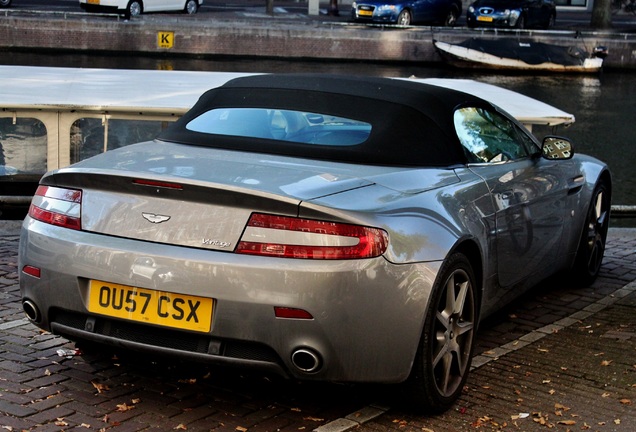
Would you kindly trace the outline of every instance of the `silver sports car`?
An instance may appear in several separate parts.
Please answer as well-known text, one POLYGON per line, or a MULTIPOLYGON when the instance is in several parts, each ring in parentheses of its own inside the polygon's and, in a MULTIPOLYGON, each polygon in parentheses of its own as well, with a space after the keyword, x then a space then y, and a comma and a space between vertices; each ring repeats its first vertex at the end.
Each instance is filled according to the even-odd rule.
POLYGON ((611 178, 607 166, 593 158, 573 153, 570 141, 552 135, 540 142, 503 110, 473 95, 422 83, 382 78, 277 74, 242 77, 205 93, 194 107, 158 139, 117 149, 44 175, 22 228, 19 254, 20 284, 26 315, 41 328, 77 341, 87 341, 212 363, 257 368, 297 379, 360 382, 402 383, 414 406, 433 413, 448 409, 458 397, 467 378, 478 321, 546 277, 565 270, 582 284, 590 284, 599 273, 609 221, 611 178))

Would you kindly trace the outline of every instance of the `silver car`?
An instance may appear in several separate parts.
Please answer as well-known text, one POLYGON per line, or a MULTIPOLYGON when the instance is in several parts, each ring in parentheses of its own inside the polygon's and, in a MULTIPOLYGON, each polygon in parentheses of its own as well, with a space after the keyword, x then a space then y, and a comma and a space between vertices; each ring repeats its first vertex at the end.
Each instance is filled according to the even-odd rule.
POLYGON ((402 383, 414 407, 431 413, 448 409, 458 397, 467 378, 478 321, 551 274, 566 271, 581 284, 590 284, 599 273, 609 221, 611 178, 607 166, 594 158, 573 154, 571 142, 551 135, 540 142, 503 110, 475 96, 445 88, 405 80, 314 75, 273 75, 240 77, 204 94, 193 108, 156 140, 120 148, 44 175, 22 228, 19 252, 20 284, 26 315, 41 328, 77 341, 89 341, 158 354, 175 354, 191 360, 253 368, 298 379, 356 382, 402 383))

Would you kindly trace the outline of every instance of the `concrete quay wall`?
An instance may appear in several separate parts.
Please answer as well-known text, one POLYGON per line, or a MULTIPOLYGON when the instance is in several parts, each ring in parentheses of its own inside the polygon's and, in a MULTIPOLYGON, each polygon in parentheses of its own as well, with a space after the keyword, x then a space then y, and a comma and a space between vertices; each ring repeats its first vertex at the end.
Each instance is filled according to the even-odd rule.
POLYGON ((297 21, 267 17, 259 19, 233 19, 207 20, 166 16, 146 16, 128 21, 114 17, 60 16, 33 17, 8 15, 0 18, 0 49, 51 50, 196 56, 241 56, 275 58, 345 60, 436 63, 442 60, 432 44, 433 39, 454 43, 470 37, 504 37, 526 38, 559 45, 584 47, 590 50, 598 45, 608 47, 609 55, 605 61, 605 68, 636 69, 636 34, 615 32, 595 32, 567 30, 543 31, 475 30, 421 26, 404 29, 387 27, 371 27, 347 23, 315 20, 297 21))

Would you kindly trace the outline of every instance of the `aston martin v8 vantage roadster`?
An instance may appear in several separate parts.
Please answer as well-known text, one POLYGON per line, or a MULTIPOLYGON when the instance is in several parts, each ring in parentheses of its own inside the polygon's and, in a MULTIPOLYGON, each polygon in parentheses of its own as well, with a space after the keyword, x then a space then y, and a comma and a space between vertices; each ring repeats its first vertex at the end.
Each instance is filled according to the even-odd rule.
POLYGON ((20 285, 26 315, 40 327, 73 340, 115 345, 131 350, 178 355, 186 359, 260 369, 296 379, 347 382, 401 383, 414 405, 432 413, 450 408, 466 383, 478 321, 547 277, 562 271, 589 285, 599 273, 608 228, 612 182, 607 166, 594 158, 574 153, 569 140, 551 135, 539 141, 504 110, 472 94, 407 80, 304 74, 266 74, 237 78, 202 95, 194 107, 155 140, 118 148, 44 175, 22 227, 19 251, 20 285))

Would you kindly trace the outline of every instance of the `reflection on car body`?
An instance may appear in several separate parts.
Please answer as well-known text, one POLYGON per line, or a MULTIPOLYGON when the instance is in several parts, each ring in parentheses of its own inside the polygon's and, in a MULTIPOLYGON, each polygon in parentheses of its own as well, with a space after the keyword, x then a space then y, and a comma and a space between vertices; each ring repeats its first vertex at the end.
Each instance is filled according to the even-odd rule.
POLYGON ((590 284, 599 273, 608 226, 612 182, 607 166, 595 159, 573 153, 567 139, 550 137, 540 142, 501 108, 470 94, 408 80, 313 75, 262 75, 237 78, 204 94, 195 106, 157 139, 116 149, 44 175, 22 229, 19 255, 20 287, 27 316, 41 328, 69 337, 158 354, 167 353, 206 362, 255 368, 304 380, 400 383, 415 407, 434 413, 450 408, 461 392, 468 375, 477 322, 548 276, 564 270, 581 284, 590 284), (144 214, 169 216, 160 223, 144 214))

